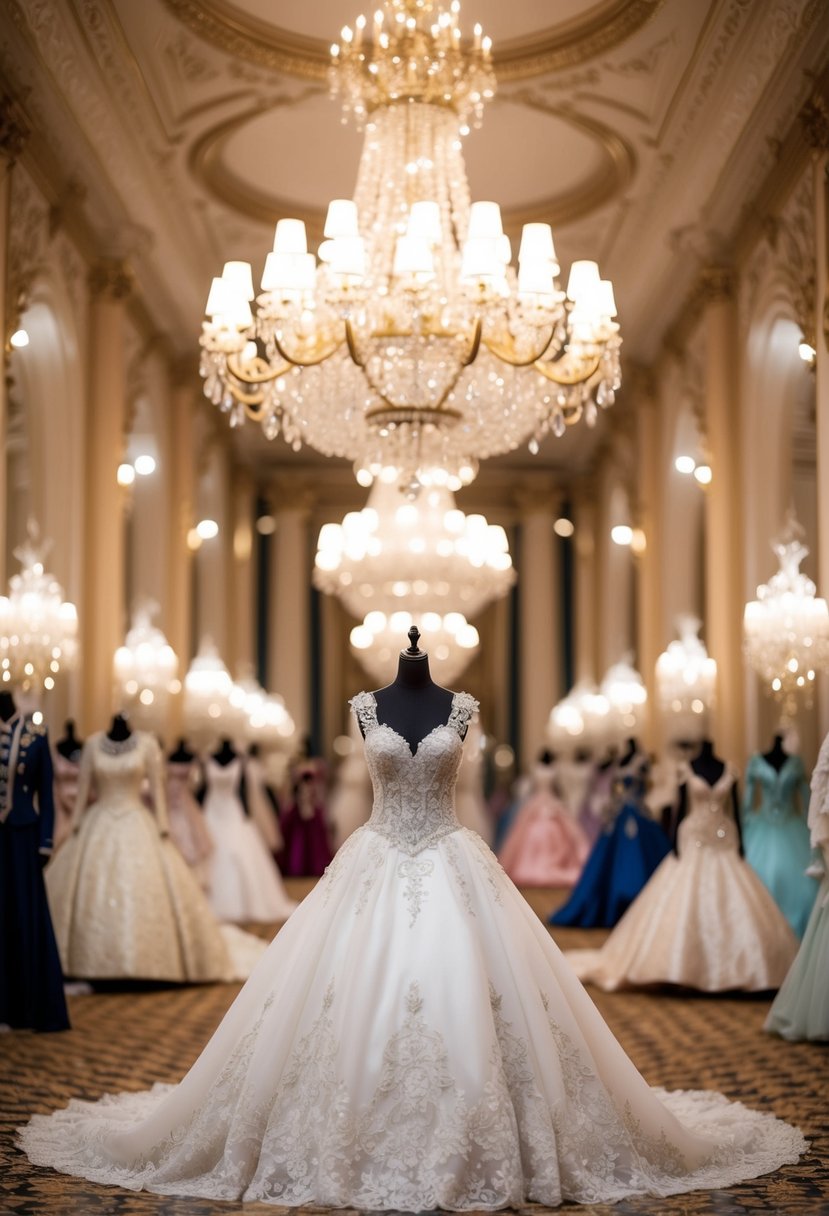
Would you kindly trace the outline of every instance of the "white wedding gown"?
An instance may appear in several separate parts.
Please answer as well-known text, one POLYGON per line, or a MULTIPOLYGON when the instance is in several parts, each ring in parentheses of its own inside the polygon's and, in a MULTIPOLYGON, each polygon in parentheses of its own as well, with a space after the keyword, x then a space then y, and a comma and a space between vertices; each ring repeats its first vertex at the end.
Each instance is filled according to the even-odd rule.
POLYGON ((506 1206, 613 1201, 635 1193, 666 1194, 734 1184, 798 1159, 806 1144, 796 1128, 713 1093, 653 1091, 631 1064, 544 928, 477 835, 459 826, 452 803, 465 728, 476 704, 467 694, 455 694, 449 721, 425 736, 414 754, 396 731, 377 722, 375 698, 364 692, 352 701, 364 729, 375 800, 371 821, 350 837, 323 878, 280 932, 194 1066, 178 1085, 78 1102, 49 1116, 35 1116, 19 1135, 30 1161, 103 1183, 163 1193, 227 1200, 405 1210, 492 1210, 506 1206))

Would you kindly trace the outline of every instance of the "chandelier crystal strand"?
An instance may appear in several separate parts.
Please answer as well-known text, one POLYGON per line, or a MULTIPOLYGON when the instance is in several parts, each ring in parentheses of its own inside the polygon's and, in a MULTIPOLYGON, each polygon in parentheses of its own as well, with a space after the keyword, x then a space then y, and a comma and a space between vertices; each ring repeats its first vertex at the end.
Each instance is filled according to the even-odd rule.
POLYGON ((641 676, 632 666, 630 657, 626 656, 623 660, 611 666, 602 680, 600 691, 609 704, 608 725, 608 737, 610 742, 620 745, 627 739, 636 737, 645 724, 647 708, 647 691, 641 676))
POLYGON ((78 619, 76 605, 65 600, 62 587, 43 565, 51 542, 41 542, 37 525, 29 522, 27 541, 13 552, 21 565, 21 571, 10 578, 8 596, 0 596, 0 686, 27 692, 49 691, 53 686, 60 671, 71 671, 76 666, 78 651, 78 619))
POLYGON ((234 738, 238 733, 243 720, 238 705, 239 695, 234 696, 234 683, 211 638, 204 638, 184 678, 183 693, 183 718, 185 735, 197 750, 207 750, 221 737, 234 738))
POLYGON ((361 17, 332 48, 332 85, 346 118, 353 116, 366 131, 354 198, 330 203, 317 263, 300 220, 280 219, 256 300, 250 265, 229 261, 211 286, 201 340, 204 392, 237 425, 248 416, 260 421, 266 436, 350 459, 362 485, 385 473, 406 485, 445 485, 455 490, 475 478, 479 461, 553 432, 557 437, 583 417, 592 426, 599 408, 611 405, 620 383, 619 336, 612 286, 589 260, 573 263, 565 293, 558 284, 559 269, 550 226, 525 224, 515 262, 496 202, 470 200, 461 140, 495 90, 489 41, 476 25, 471 45, 461 43, 458 6, 419 0, 386 0, 370 23, 361 17))
POLYGON ((679 616, 676 623, 679 639, 671 642, 656 661, 655 674, 659 705, 671 739, 695 740, 704 736, 708 727, 708 715, 714 703, 716 689, 717 667, 715 660, 708 655, 705 645, 698 636, 702 621, 692 616, 679 616))
POLYGON ((757 587, 757 599, 746 604, 744 614, 744 649, 748 662, 780 705, 783 722, 789 722, 795 717, 799 702, 808 707, 811 703, 816 673, 829 667, 829 610, 825 599, 816 596, 816 584, 798 568, 810 551, 803 542, 804 531, 791 512, 781 537, 771 545, 779 563, 779 569, 767 582, 757 587))
POLYGON ((598 752, 608 743, 611 709, 610 703, 591 681, 580 681, 570 691, 551 711, 548 727, 548 736, 553 747, 558 751, 569 752, 577 749, 598 752))
POLYGON ((136 727, 164 734, 170 697, 180 690, 181 686, 177 678, 178 658, 160 628, 154 625, 152 619, 158 610, 158 605, 147 601, 135 609, 130 630, 126 634, 125 643, 115 651, 113 666, 119 708, 128 712, 136 727))

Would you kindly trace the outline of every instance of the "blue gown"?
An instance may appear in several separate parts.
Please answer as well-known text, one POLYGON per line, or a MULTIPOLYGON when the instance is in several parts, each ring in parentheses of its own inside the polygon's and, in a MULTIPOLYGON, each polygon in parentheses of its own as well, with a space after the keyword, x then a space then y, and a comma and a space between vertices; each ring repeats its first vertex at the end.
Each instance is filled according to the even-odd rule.
POLYGON ((619 809, 597 840, 569 900, 549 918, 549 923, 557 926, 614 927, 672 848, 661 826, 641 811, 647 759, 638 753, 617 771, 619 809))
POLYGON ((751 757, 746 772, 745 789, 741 813, 745 857, 773 897, 798 937, 802 938, 814 903, 819 884, 815 878, 806 876, 804 872, 811 862, 811 847, 806 818, 809 801, 809 791, 801 758, 794 755, 787 756, 779 771, 760 753, 751 757))
POLYGON ((0 1022, 15 1028, 30 1028, 40 1031, 56 1031, 69 1028, 60 962, 42 874, 42 860, 51 853, 54 814, 52 762, 46 730, 18 713, 0 725, 0 1022))

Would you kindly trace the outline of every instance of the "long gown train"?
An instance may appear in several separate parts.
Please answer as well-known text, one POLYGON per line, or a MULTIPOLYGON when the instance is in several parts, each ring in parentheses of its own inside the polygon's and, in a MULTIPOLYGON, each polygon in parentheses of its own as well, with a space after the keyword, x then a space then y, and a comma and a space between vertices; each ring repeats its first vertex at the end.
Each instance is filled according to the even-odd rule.
POLYGON ((640 1192, 663 1195, 704 1187, 723 1187, 796 1160, 806 1145, 796 1128, 715 1094, 653 1091, 633 1067, 545 930, 478 836, 456 822, 452 800, 463 731, 476 703, 456 693, 449 721, 426 736, 413 755, 403 737, 377 721, 374 697, 363 693, 353 702, 366 731, 366 752, 376 793, 372 819, 349 838, 325 876, 278 935, 204 1051, 179 1085, 108 1097, 96 1103, 75 1101, 51 1116, 34 1116, 19 1138, 33 1163, 127 1188, 221 1199, 405 1210, 489 1210, 526 1203, 609 1202, 640 1192))

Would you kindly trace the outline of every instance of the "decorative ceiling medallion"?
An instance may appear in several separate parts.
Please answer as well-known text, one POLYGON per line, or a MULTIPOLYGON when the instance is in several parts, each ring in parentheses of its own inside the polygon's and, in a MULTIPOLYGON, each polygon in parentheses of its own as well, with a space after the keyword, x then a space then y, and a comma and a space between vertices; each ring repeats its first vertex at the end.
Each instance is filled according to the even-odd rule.
MULTIPOLYGON (((571 111, 535 105, 549 115, 569 124, 592 141, 601 153, 601 163, 573 188, 522 207, 503 212, 504 230, 517 233, 525 223, 544 222, 559 227, 583 218, 619 195, 631 181, 635 168, 635 155, 631 146, 609 127, 595 120, 571 111)), ((322 239, 326 211, 313 209, 290 199, 275 196, 258 188, 253 181, 236 176, 225 161, 224 152, 227 144, 247 123, 278 107, 258 106, 218 125, 205 133, 193 147, 190 157, 190 167, 194 177, 207 187, 217 199, 253 220, 271 225, 278 219, 289 215, 302 217, 315 243, 322 239)))
MULTIPOLYGON (((663 5, 666 0, 603 0, 582 16, 502 45, 492 58, 499 83, 524 80, 575 67, 604 53, 623 42, 647 23, 663 5)), ((328 42, 303 37, 251 16, 225 0, 164 0, 168 9, 201 38, 225 52, 261 66, 308 80, 327 83, 330 58, 328 42)))

